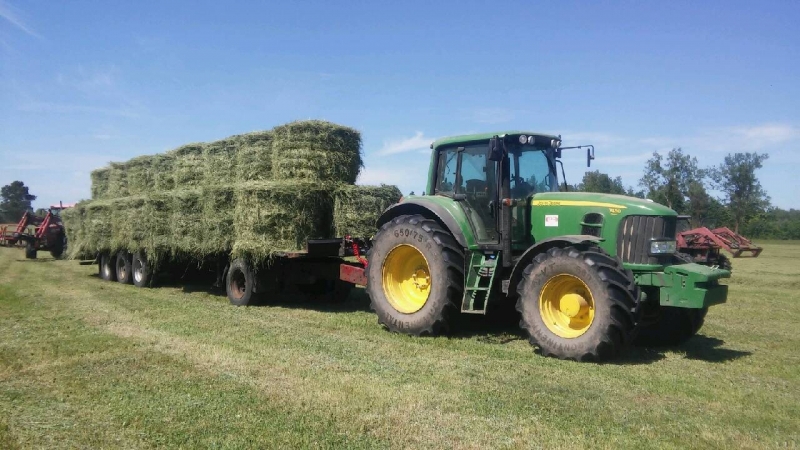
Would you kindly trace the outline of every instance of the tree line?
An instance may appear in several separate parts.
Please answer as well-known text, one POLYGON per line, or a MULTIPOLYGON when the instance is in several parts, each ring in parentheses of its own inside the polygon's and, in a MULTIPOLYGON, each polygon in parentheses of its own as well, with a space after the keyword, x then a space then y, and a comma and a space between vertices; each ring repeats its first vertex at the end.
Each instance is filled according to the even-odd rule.
POLYGON ((572 191, 594 192, 626 195, 649 199, 668 206, 680 214, 690 216, 692 226, 714 228, 726 226, 750 238, 785 239, 800 239, 800 210, 791 209, 787 211, 771 205, 770 200, 757 177, 756 172, 768 158, 767 153, 735 153, 727 155, 719 165, 705 168, 699 166, 696 158, 684 153, 681 148, 674 148, 665 156, 655 152, 645 165, 644 173, 635 189, 624 184, 620 176, 613 178, 599 171, 587 172, 579 184, 562 187, 572 191), (708 192, 713 190, 719 194, 713 195, 708 192))

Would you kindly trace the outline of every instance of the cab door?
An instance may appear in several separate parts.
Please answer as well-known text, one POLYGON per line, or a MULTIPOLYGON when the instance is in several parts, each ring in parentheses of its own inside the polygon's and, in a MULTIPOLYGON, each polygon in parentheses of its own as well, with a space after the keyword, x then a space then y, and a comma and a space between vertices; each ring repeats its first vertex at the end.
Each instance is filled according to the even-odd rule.
POLYGON ((436 193, 456 199, 464 211, 475 233, 477 241, 482 244, 494 244, 499 243, 496 214, 494 208, 497 203, 496 162, 488 160, 488 145, 484 143, 454 147, 448 147, 440 150, 438 163, 436 193))

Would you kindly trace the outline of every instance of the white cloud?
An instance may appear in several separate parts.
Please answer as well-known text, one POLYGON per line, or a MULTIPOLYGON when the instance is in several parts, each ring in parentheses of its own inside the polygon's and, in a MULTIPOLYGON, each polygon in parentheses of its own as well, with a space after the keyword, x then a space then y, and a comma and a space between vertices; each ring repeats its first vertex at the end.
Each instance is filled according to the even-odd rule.
POLYGON ((9 4, 1 0, 0 1, 0 18, 4 19, 20 30, 31 36, 42 39, 42 37, 25 23, 20 17, 18 10, 9 4))
POLYGON ((385 141, 383 147, 376 153, 379 155, 389 155, 417 151, 428 148, 435 139, 427 137, 425 137, 423 132, 417 132, 413 137, 396 140, 385 141))

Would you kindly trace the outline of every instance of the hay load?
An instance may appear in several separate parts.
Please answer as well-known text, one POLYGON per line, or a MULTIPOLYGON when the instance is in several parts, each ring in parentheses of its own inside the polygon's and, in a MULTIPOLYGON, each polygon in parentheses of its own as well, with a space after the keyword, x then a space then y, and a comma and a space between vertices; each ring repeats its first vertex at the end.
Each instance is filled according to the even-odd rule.
POLYGON ((216 142, 188 144, 163 154, 138 157, 124 163, 115 163, 91 173, 93 201, 85 201, 64 212, 70 255, 75 258, 92 257, 99 251, 144 250, 154 262, 162 257, 199 258, 215 254, 227 254, 262 261, 276 254, 304 250, 307 239, 349 235, 367 237, 375 233, 375 221, 383 210, 401 197, 395 186, 352 186, 362 165, 359 133, 353 129, 322 121, 292 122, 272 130, 236 135, 216 142))
POLYGON ((336 189, 334 196, 334 226, 336 236, 345 236, 372 237, 377 230, 375 225, 382 212, 391 205, 398 202, 402 196, 401 192, 396 186, 390 185, 371 186, 343 185, 336 189))
POLYGON ((311 121, 294 122, 273 128, 272 172, 274 180, 304 180, 354 184, 362 166, 360 133, 352 128, 340 126, 329 122, 315 120, 311 121))

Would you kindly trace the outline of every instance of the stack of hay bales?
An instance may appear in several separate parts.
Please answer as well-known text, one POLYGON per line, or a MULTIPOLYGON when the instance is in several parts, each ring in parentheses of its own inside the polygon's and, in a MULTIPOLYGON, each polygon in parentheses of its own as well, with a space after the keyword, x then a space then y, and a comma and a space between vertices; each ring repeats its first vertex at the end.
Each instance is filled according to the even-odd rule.
POLYGON ((307 239, 340 236, 371 237, 376 231, 375 222, 382 211, 401 197, 395 186, 354 186, 355 181, 362 166, 360 134, 356 130, 324 121, 302 121, 279 126, 271 130, 234 136, 216 142, 188 144, 163 154, 138 157, 124 163, 115 163, 92 172, 92 200, 82 202, 64 213, 71 257, 90 257, 100 251, 144 250, 153 261, 165 257, 202 257, 219 253, 262 261, 276 254, 304 250, 307 239))

